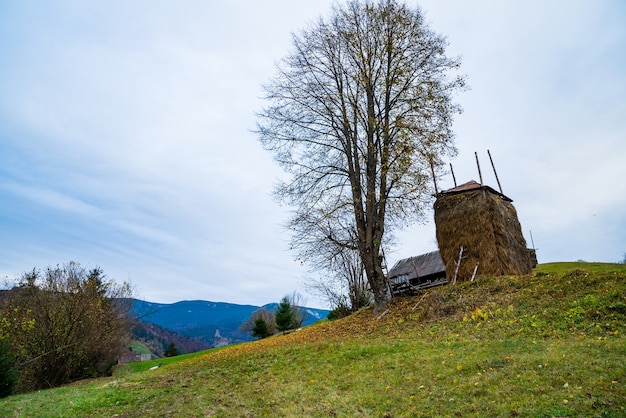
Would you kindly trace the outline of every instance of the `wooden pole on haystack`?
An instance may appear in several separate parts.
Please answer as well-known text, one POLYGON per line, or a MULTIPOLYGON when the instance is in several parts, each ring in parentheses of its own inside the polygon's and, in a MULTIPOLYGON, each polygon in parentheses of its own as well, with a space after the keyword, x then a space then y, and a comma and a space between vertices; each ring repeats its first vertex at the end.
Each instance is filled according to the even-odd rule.
POLYGON ((476 276, 477 271, 479 264, 477 263, 473 271, 473 274, 472 274, 470 282, 473 282, 476 276))
POLYGON ((456 283, 458 273, 461 262, 463 258, 463 256, 465 249, 463 246, 460 246, 460 251, 458 261, 457 261, 454 275, 452 284, 455 285, 456 283))
POLYGON ((475 152, 475 156, 477 165, 480 182, 481 186, 483 184, 483 180, 481 171, 478 157, 477 152, 475 152))
POLYGON ((456 186, 457 188, 457 184, 452 164, 450 162, 450 169, 453 179, 455 188, 456 186))
POLYGON ((503 194, 502 188, 494 165, 492 157, 489 150, 487 150, 489 157, 497 182, 500 192, 501 193, 503 194))

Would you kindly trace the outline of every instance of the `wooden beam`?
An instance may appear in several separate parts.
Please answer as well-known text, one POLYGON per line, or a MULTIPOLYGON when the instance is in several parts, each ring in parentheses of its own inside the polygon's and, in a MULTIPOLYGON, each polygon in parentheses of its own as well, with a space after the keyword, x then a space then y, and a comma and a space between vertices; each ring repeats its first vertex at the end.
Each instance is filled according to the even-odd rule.
POLYGON ((503 194, 502 188, 494 165, 492 157, 489 150, 487 150, 489 157, 497 182, 499 189, 501 194, 503 194))
POLYGON ((483 180, 481 171, 478 157, 477 152, 475 152, 475 156, 477 165, 480 182, 481 186, 483 184, 483 180))
POLYGON ((450 162, 450 168, 454 183, 454 186, 457 187, 457 184, 452 164, 450 162))

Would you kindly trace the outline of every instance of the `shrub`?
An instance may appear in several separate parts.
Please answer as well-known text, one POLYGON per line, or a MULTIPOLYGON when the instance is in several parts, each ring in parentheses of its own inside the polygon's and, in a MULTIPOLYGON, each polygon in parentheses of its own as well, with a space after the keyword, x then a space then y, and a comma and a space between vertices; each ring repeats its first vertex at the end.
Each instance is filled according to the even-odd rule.
POLYGON ((8 338, 0 338, 0 398, 3 398, 12 394, 18 379, 15 357, 14 353, 8 338))
POLYGON ((172 342, 171 341, 169 345, 167 348, 164 352, 164 356, 167 357, 174 357, 179 355, 179 353, 174 343, 172 342))
POLYGON ((344 296, 340 298, 339 297, 338 302, 336 307, 330 311, 327 317, 328 320, 334 320, 339 319, 345 317, 349 315, 353 312, 359 309, 352 309, 349 305, 346 297, 344 296))
POLYGON ((127 346, 131 327, 130 309, 132 293, 128 284, 118 285, 113 281, 107 281, 99 267, 88 271, 77 263, 71 262, 61 267, 48 267, 43 274, 36 270, 23 274, 15 287, 4 293, 1 304, 3 320, 0 324, 0 335, 12 335, 17 362, 21 364, 17 391, 27 391, 58 386, 87 377, 110 375, 113 366, 127 346))

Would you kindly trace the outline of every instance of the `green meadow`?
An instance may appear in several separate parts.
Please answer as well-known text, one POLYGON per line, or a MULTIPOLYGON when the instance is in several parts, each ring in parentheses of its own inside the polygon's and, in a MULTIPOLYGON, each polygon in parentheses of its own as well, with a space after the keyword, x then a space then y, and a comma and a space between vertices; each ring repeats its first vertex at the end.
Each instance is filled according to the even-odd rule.
POLYGON ((0 399, 0 417, 245 417, 280 416, 291 417, 626 417, 626 265, 591 263, 554 263, 539 265, 532 275, 489 278, 430 289, 421 294, 394 299, 382 314, 367 308, 340 320, 315 324, 302 330, 253 342, 189 355, 125 365, 111 377, 80 382, 64 387, 0 399))

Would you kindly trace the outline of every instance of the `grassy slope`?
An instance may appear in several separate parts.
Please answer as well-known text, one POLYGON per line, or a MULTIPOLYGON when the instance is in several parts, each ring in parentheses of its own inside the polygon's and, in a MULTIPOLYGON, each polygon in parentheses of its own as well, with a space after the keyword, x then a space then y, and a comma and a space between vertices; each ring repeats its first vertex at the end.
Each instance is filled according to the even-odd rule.
POLYGON ((342 320, 319 324, 291 334, 214 351, 149 371, 126 373, 80 385, 10 397, 0 402, 0 416, 212 416, 584 416, 626 416, 626 265, 559 263, 539 266, 533 277, 502 277, 432 289, 420 296, 396 299, 380 319, 367 309, 342 320))
POLYGON ((139 341, 133 341, 130 345, 131 348, 134 353, 143 354, 153 354, 150 350, 146 345, 139 341))

